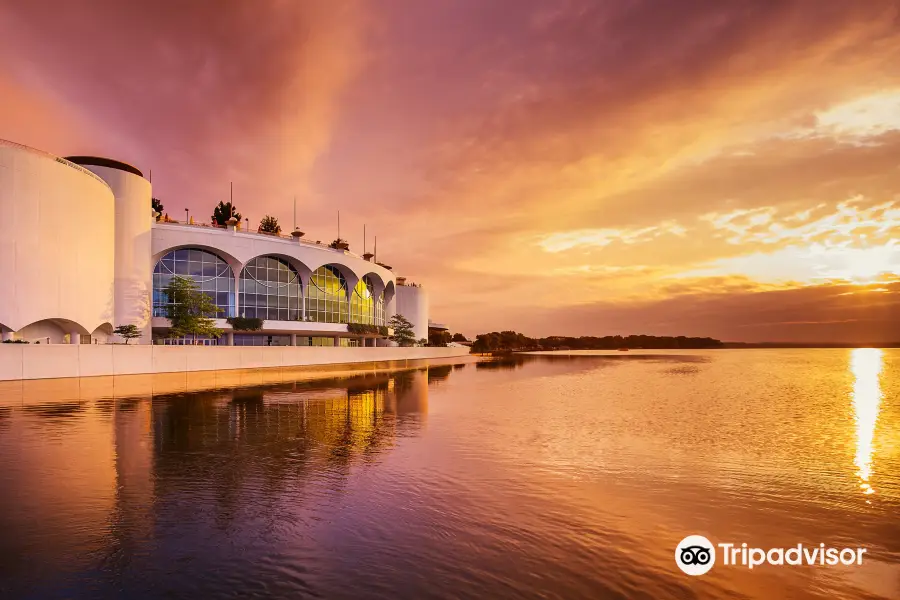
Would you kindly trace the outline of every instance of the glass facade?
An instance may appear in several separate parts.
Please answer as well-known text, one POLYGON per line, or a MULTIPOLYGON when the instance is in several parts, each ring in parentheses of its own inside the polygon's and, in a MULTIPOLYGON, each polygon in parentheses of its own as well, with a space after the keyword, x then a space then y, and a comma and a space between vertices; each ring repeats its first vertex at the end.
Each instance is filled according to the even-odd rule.
POLYGON ((306 291, 306 316, 308 321, 331 323, 349 323, 349 306, 346 280, 340 272, 330 265, 325 265, 312 273, 309 286, 306 291))
MULTIPOLYGON (((238 315, 248 318, 258 318, 268 321, 303 321, 305 304, 305 321, 339 324, 356 323, 381 326, 386 324, 384 293, 376 295, 376 278, 367 274, 349 292, 346 279, 334 265, 324 265, 311 274, 309 284, 304 291, 299 273, 286 260, 272 256, 259 256, 249 261, 243 268, 237 286, 231 266, 214 253, 196 248, 186 248, 169 252, 158 261, 153 272, 152 314, 156 317, 165 317, 171 302, 164 290, 175 275, 193 279, 201 291, 209 295, 220 309, 214 316, 220 319, 238 315)), ((325 339, 306 342, 313 345, 329 343, 325 339)))
POLYGON ((377 297, 375 295, 375 287, 371 278, 367 274, 357 284, 351 297, 351 322, 374 325, 384 325, 384 300, 383 293, 377 297))
POLYGON ((290 335, 268 335, 246 334, 234 334, 234 346, 290 346, 291 339, 290 335))
POLYGON ((301 280, 296 270, 285 261, 275 257, 262 256, 253 259, 246 264, 241 272, 240 283, 239 310, 242 316, 249 318, 258 318, 266 320, 297 321, 302 319, 301 304, 301 280))
POLYGON ((335 346, 348 347, 354 347, 358 345, 355 339, 343 337, 338 339, 337 341, 332 337, 297 337, 297 346, 322 346, 331 347, 335 346))
POLYGON ((187 337, 175 338, 157 338, 153 340, 153 344, 160 345, 198 345, 207 346, 224 345, 224 339, 220 339, 203 336, 185 336, 187 337))
POLYGON ((221 310, 214 317, 221 318, 234 316, 235 300, 235 282, 231 267, 219 257, 205 250, 189 248, 175 250, 163 256, 155 266, 153 274, 153 317, 167 317, 167 307, 173 303, 164 290, 173 277, 178 276, 194 279, 201 291, 209 295, 221 310))

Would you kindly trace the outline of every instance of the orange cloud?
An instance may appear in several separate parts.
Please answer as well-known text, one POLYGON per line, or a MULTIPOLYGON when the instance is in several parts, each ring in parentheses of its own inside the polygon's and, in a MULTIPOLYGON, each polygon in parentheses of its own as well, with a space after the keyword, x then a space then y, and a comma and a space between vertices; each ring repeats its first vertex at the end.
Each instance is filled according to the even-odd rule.
POLYGON ((131 6, 104 0, 88 15, 70 4, 36 0, 17 4, 0 14, 0 56, 17 56, 0 64, 0 83, 41 108, 29 112, 3 95, 0 128, 53 152, 109 154, 153 171, 155 192, 169 205, 204 215, 234 181, 238 206, 254 220, 269 212, 289 222, 295 193, 300 199, 300 221, 313 239, 332 239, 335 211, 341 208, 343 236, 361 250, 363 223, 378 240, 379 256, 430 289, 434 317, 468 333, 505 327, 533 333, 609 333, 622 326, 653 333, 718 335, 730 339, 784 333, 804 337, 853 336, 892 315, 893 279, 900 270, 897 247, 900 136, 897 7, 895 2, 780 2, 689 0, 663 4, 574 0, 551 5, 535 0, 385 0, 376 11, 363 2, 163 2, 131 6), (81 129, 55 137, 40 121, 63 110, 81 129), (779 310, 785 299, 802 301, 823 314, 810 318, 779 310), (856 294, 873 281, 888 292, 856 294), (782 331, 772 323, 794 323, 782 331))

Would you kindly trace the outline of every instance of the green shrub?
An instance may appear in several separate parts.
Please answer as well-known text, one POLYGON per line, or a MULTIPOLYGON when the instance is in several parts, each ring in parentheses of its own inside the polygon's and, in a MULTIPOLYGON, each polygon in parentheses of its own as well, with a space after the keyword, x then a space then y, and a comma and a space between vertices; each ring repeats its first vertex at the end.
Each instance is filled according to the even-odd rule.
POLYGON ((260 318, 232 317, 227 317, 226 322, 236 331, 258 331, 263 328, 264 320, 260 318))
POLYGON ((387 336, 387 327, 368 324, 356 323, 347 323, 347 329, 349 333, 359 335, 376 335, 387 336))

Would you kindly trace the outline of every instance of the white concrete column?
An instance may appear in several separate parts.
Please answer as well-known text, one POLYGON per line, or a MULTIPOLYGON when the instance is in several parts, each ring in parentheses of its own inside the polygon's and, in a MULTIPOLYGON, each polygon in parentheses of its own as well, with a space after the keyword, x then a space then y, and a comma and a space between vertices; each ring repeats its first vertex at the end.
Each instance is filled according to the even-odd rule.
POLYGON ((297 346, 297 334, 291 334, 290 339, 290 346, 297 346))
POLYGON ((233 346, 234 344, 234 332, 227 332, 226 335, 226 345, 229 346, 233 346))
POLYGON ((336 347, 340 345, 340 336, 334 336, 334 346, 336 346, 336 347))
POLYGON ((77 332, 70 332, 70 344, 80 344, 81 340, 81 334, 77 332))
POLYGON ((240 274, 239 270, 233 268, 234 277, 235 281, 234 294, 234 317, 242 317, 239 297, 240 291, 240 274))

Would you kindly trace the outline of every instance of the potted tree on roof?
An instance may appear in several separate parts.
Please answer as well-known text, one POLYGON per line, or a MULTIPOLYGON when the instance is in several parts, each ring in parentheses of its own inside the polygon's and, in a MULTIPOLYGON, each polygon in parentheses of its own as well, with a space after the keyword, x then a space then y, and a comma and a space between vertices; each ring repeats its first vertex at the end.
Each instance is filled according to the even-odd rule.
POLYGON ((212 223, 221 227, 225 227, 230 224, 230 220, 234 219, 234 225, 242 219, 242 215, 238 211, 231 201, 227 202, 220 201, 218 205, 214 209, 211 219, 212 223))
POLYGON ((151 198, 151 207, 155 217, 155 221, 159 222, 164 211, 164 206, 158 198, 151 198))
POLYGON ((274 235, 279 235, 281 232, 281 228, 277 218, 270 215, 265 215, 261 221, 258 229, 259 233, 264 233, 274 235))

